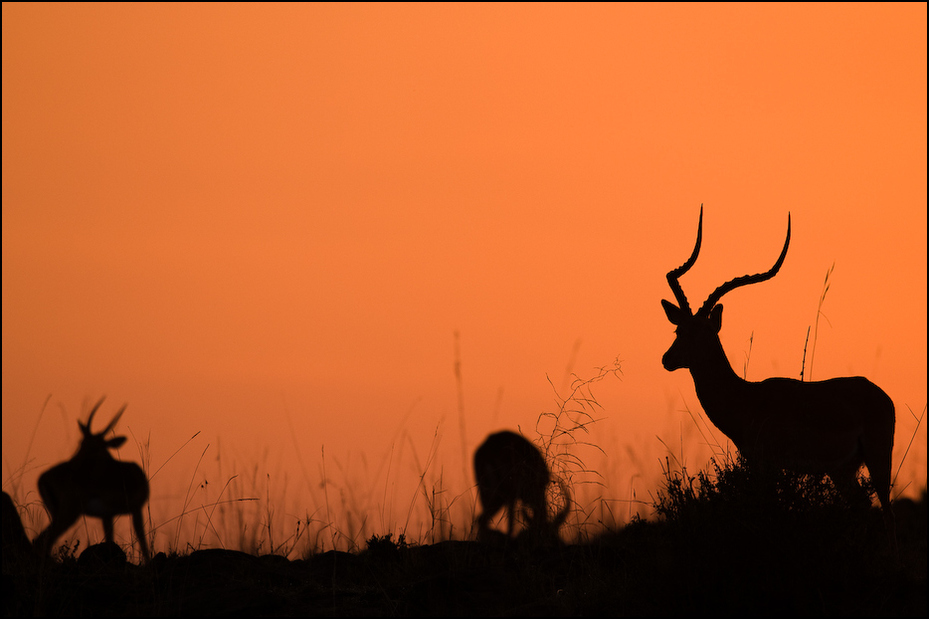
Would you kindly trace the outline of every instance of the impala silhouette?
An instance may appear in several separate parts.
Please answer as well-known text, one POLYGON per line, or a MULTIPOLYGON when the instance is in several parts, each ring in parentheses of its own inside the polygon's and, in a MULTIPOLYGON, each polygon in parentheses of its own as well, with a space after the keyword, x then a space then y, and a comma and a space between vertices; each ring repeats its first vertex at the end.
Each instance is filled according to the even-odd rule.
POLYGON ((787 235, 781 254, 772 268, 764 273, 737 277, 716 288, 694 314, 678 281, 695 263, 701 246, 703 209, 701 205, 696 244, 691 256, 684 264, 668 273, 666 277, 679 305, 661 300, 668 320, 677 327, 675 340, 663 357, 663 365, 668 371, 689 368, 698 398, 708 417, 736 446, 749 463, 753 461, 810 474, 828 474, 839 490, 857 482, 857 473, 862 464, 867 466, 887 524, 891 529, 890 494, 895 415, 893 402, 885 392, 863 377, 846 377, 808 383, 788 378, 771 378, 758 382, 744 381, 732 369, 719 340, 723 307, 717 303, 725 294, 740 287, 765 281, 775 276, 785 260, 790 240, 790 219, 788 215, 787 235))
POLYGON ((86 425, 78 421, 83 438, 80 446, 74 457, 49 469, 39 477, 38 488, 51 520, 50 525, 33 541, 33 546, 44 555, 48 555, 57 539, 84 514, 102 519, 106 542, 113 542, 113 520, 116 515, 131 514, 133 526, 144 560, 148 563, 150 556, 144 526, 142 510, 149 497, 149 484, 143 469, 134 463, 118 461, 110 454, 109 449, 118 448, 126 441, 125 435, 108 439, 104 436, 113 428, 126 408, 125 404, 102 432, 94 433, 90 428, 95 414, 103 402, 103 397, 92 409, 86 425))
POLYGON ((549 519, 547 493, 551 475, 543 456, 533 444, 519 434, 507 430, 489 435, 476 451, 474 457, 474 470, 483 511, 477 519, 480 537, 487 538, 491 535, 490 522, 501 509, 505 507, 508 520, 507 537, 513 537, 517 516, 516 507, 518 502, 522 505, 528 534, 541 538, 554 537, 568 515, 570 500, 568 490, 563 481, 558 480, 565 500, 563 508, 553 518, 549 519))

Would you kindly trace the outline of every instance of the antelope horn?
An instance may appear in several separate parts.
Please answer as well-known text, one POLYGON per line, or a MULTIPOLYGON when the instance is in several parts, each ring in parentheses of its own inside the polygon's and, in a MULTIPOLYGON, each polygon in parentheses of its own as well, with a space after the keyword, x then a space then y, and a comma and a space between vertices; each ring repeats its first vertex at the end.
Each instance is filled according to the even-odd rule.
POLYGON ((783 263, 787 253, 791 235, 790 214, 788 214, 788 224, 785 242, 781 253, 778 259, 772 268, 766 272, 752 275, 746 275, 734 278, 720 286, 711 293, 697 313, 706 316, 725 294, 739 287, 755 283, 759 283, 770 279, 776 275, 783 263))
POLYGON ((112 420, 108 425, 102 432, 103 435, 107 434, 116 424, 120 418, 127 407, 127 404, 124 404, 120 409, 112 420))
POLYGON ((88 431, 92 423, 93 418, 97 411, 105 400, 106 396, 103 396, 94 406, 91 411, 87 422, 84 426, 88 431))
POLYGON ((667 278, 669 284, 676 298, 681 309, 692 315, 687 299, 677 279, 692 267, 696 260, 701 246, 702 238, 702 226, 703 204, 701 204, 700 216, 699 219, 697 237, 694 249, 690 258, 684 264, 668 273, 667 278))

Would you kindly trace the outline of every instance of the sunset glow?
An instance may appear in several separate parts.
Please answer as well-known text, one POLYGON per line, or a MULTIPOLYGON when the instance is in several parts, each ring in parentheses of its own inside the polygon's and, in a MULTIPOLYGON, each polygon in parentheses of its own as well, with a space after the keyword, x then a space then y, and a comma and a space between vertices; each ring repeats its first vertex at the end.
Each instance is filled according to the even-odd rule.
POLYGON ((74 454, 80 420, 103 394, 102 419, 129 403, 116 431, 130 438, 119 457, 142 463, 151 478, 150 512, 158 551, 175 546, 178 516, 221 499, 255 497, 264 513, 269 499, 282 530, 301 517, 334 524, 345 535, 406 531, 419 540, 430 527, 429 496, 449 507, 455 536, 467 536, 474 513, 473 451, 490 432, 518 428, 532 439, 541 413, 556 413, 575 376, 587 381, 618 360, 620 369, 592 385, 594 423, 573 438, 603 449, 576 447, 601 485, 584 485, 577 498, 606 521, 646 515, 666 462, 699 470, 732 445, 704 418, 688 371, 666 372, 660 359, 675 337, 659 301, 674 298, 665 276, 692 252, 701 203, 704 207, 702 255, 681 283, 695 305, 730 278, 768 269, 780 253, 790 215, 790 250, 777 277, 727 295, 721 340, 734 370, 747 378, 865 376, 891 395, 897 410, 893 495, 913 496, 925 488, 927 379, 926 4, 675 5, 3 4, 3 490, 42 513, 35 480, 44 469, 74 454))

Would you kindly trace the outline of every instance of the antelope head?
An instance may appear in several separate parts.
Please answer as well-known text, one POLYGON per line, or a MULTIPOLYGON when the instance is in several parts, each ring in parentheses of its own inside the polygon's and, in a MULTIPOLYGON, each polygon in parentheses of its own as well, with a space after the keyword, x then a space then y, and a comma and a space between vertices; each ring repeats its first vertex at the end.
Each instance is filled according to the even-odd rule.
POLYGON ((725 283, 712 292, 695 314, 692 311, 678 279, 695 264, 701 247, 702 237, 702 221, 703 209, 701 204, 700 216, 695 247, 689 259, 683 265, 667 273, 667 279, 677 301, 678 305, 662 299, 662 304, 668 320, 677 327, 675 340, 663 357, 662 361, 665 368, 670 371, 682 368, 692 368, 706 364, 708 355, 717 355, 722 351, 719 336, 723 306, 719 302, 723 295, 739 287, 762 282, 774 277, 782 266, 788 250, 790 239, 790 219, 789 214, 786 239, 780 255, 773 267, 766 272, 738 277, 725 283))
POLYGON ((122 406, 108 425, 100 433, 94 433, 90 427, 97 411, 103 403, 103 397, 92 409, 86 425, 79 420, 77 422, 83 438, 80 446, 72 461, 100 459, 113 459, 108 450, 120 448, 128 438, 124 436, 118 436, 108 439, 104 438, 115 426, 128 406, 122 406))

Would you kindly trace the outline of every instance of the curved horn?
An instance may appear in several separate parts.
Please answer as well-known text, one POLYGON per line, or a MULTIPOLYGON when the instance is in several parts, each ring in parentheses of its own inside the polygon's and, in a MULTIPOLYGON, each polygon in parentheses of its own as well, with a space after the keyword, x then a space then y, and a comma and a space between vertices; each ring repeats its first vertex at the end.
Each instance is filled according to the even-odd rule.
POLYGON ((126 409, 128 405, 124 404, 117 413, 112 420, 103 431, 101 434, 105 435, 114 427, 126 409))
POLYGON ((95 414, 105 400, 106 396, 103 396, 94 406, 91 411, 86 424, 80 424, 89 431, 95 414))
POLYGON ((703 204, 701 204, 700 216, 699 219, 697 237, 694 249, 690 258, 684 264, 668 273, 667 278, 669 284, 676 298, 681 309, 692 315, 687 299, 677 279, 692 267, 696 260, 701 246, 702 238, 702 226, 703 204))
POLYGON ((790 214, 788 214, 788 227, 785 242, 781 253, 778 259, 772 268, 766 272, 753 275, 746 275, 734 278, 720 286, 711 293, 697 313, 706 316, 725 294, 739 287, 768 280, 776 275, 783 263, 787 253, 791 235, 790 214))

